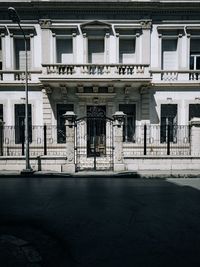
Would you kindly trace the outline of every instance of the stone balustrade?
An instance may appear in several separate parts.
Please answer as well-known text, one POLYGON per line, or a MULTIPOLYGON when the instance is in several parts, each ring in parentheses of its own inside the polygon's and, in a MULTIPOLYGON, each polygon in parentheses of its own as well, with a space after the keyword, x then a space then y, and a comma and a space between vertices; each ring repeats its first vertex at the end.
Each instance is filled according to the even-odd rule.
MULTIPOLYGON (((4 83, 9 82, 24 82, 25 80, 25 71, 23 70, 1 70, 0 73, 0 82, 4 83)), ((37 70, 33 71, 28 71, 28 81, 30 81, 37 80, 39 75, 41 72, 40 70, 37 70)))
POLYGON ((150 78, 149 67, 149 65, 116 64, 75 64, 71 65, 57 64, 43 64, 43 77, 51 77, 49 76, 57 77, 61 78, 63 76, 71 78, 88 78, 86 77, 101 78, 136 78, 140 79, 146 78, 150 78))
POLYGON ((200 78, 200 70, 150 70, 151 75, 153 80, 153 82, 157 82, 161 81, 166 82, 181 82, 181 81, 185 82, 189 82, 189 83, 197 81, 199 82, 200 78))

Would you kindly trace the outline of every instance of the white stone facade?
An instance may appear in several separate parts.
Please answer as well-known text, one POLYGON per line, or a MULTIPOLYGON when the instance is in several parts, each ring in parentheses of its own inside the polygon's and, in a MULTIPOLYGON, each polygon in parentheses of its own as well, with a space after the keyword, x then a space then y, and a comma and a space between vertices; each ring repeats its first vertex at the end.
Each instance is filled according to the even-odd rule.
MULTIPOLYGON (((181 156, 188 158, 188 166, 192 167, 191 156, 200 157, 200 150, 194 146, 200 143, 200 134, 194 123, 190 127, 190 120, 200 117, 200 92, 199 88, 200 78, 200 12, 199 1, 152 1, 148 0, 134 1, 60 1, 0 1, 0 118, 3 122, 3 132, 0 136, 0 149, 2 160, 6 157, 23 157, 21 148, 22 138, 20 129, 24 114, 22 105, 25 101, 24 85, 25 81, 23 39, 18 26, 9 19, 7 8, 11 6, 15 7, 21 19, 21 24, 26 34, 28 45, 28 74, 30 114, 31 131, 30 155, 34 158, 39 156, 52 157, 62 157, 62 164, 58 167, 57 162, 54 169, 67 170, 69 145, 66 132, 67 128, 62 117, 66 111, 74 111, 78 119, 75 123, 73 136, 74 144, 70 138, 70 143, 74 150, 73 162, 76 170, 79 153, 85 154, 80 157, 85 160, 85 169, 101 162, 100 170, 106 166, 106 161, 110 161, 110 166, 115 170, 134 170, 142 168, 142 160, 148 160, 147 166, 151 165, 151 157, 159 157, 159 165, 163 169, 162 159, 181 156), (117 111, 123 111, 127 116, 119 128, 115 128, 113 120, 112 134, 108 122, 117 111), (103 110, 107 122, 103 123, 96 119, 95 123, 88 120, 88 114, 96 109, 103 110), (46 125, 47 152, 44 152, 44 125, 46 125), (120 147, 120 161, 116 163, 117 154, 116 147, 120 147), (115 143, 116 133, 122 144, 115 143), (82 128, 77 125, 82 116, 82 128), (135 157, 143 158, 134 162, 135 157), (112 142, 113 152, 109 150, 112 142), (80 142, 80 150, 76 147, 80 142), (118 136, 121 130, 122 136, 118 136)), ((49 169, 47 164, 44 169, 49 169)))

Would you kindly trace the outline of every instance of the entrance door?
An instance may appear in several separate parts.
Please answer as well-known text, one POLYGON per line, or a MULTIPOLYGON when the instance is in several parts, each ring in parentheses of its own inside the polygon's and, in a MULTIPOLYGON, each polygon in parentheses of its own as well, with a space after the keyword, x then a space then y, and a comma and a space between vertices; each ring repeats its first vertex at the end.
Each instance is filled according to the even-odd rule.
POLYGON ((90 157, 97 157, 104 156, 106 153, 106 107, 104 106, 87 106, 87 156, 90 157))
POLYGON ((87 116, 83 118, 78 119, 76 125, 76 170, 111 170, 113 169, 113 120, 106 117, 106 106, 92 106, 88 105, 87 108, 87 116))

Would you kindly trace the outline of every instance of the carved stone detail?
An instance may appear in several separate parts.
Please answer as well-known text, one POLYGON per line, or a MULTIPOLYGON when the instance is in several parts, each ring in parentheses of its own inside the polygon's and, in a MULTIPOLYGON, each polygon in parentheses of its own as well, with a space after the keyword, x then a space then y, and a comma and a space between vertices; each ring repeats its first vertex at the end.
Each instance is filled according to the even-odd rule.
POLYGON ((108 89, 108 93, 114 93, 114 87, 113 86, 109 86, 108 89))
POLYGON ((50 87, 44 87, 43 92, 44 93, 47 95, 53 94, 52 93, 52 88, 50 87))
POLYGON ((67 93, 67 88, 64 86, 60 86, 60 88, 62 99, 66 99, 67 97, 68 91, 67 93))
POLYGON ((98 87, 96 86, 93 87, 93 92, 96 93, 98 93, 98 87))
POLYGON ((84 87, 82 86, 78 86, 77 89, 78 89, 78 93, 84 93, 84 87))
POLYGON ((149 20, 145 21, 141 21, 141 24, 140 22, 142 29, 151 29, 152 25, 152 21, 147 21, 149 20))
POLYGON ((40 18, 39 23, 42 29, 45 28, 43 29, 47 28, 50 28, 52 24, 52 23, 50 19, 41 19, 40 18))

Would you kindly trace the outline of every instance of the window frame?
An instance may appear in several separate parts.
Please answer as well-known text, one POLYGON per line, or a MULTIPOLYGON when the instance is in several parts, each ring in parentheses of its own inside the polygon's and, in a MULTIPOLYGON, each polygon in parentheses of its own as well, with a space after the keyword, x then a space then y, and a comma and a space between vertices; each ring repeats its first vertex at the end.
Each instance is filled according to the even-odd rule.
MULTIPOLYGON (((15 134, 15 144, 22 144, 22 141, 25 141, 25 104, 20 104, 16 103, 15 105, 14 103, 14 116, 15 134), (17 106, 20 109, 22 106, 23 108, 23 109, 17 111, 17 106), (21 113, 20 117, 19 114, 19 113, 21 113)), ((28 123, 29 139, 30 144, 32 141, 32 104, 29 104, 28 107, 28 123)))
MULTIPOLYGON (((24 71, 25 71, 25 66, 24 64, 24 68, 20 68, 20 54, 19 52, 22 51, 25 53, 25 45, 24 40, 22 36, 14 36, 13 43, 13 65, 15 70, 24 71), (20 41, 19 40, 23 43, 22 47, 24 50, 18 50, 18 56, 17 57, 16 45, 16 41, 20 41), (17 62, 18 59, 18 64, 17 62)), ((27 52, 27 57, 28 69, 31 69, 33 67, 32 60, 33 56, 32 55, 31 38, 30 36, 26 36, 27 52), (29 41, 27 44, 27 40, 29 41)))
POLYGON ((136 36, 128 35, 129 36, 125 35, 119 35, 118 42, 119 42, 118 45, 118 63, 121 64, 136 64, 137 59, 136 58, 136 36), (132 40, 134 43, 134 55, 135 57, 134 62, 130 63, 124 63, 122 62, 123 60, 120 62, 120 40, 132 40))
POLYGON ((167 141, 167 130, 168 124, 170 127, 170 136, 169 138, 170 142, 175 143, 177 143, 177 134, 178 116, 178 104, 176 103, 171 104, 165 103, 164 103, 160 105, 160 143, 166 143, 167 141), (164 106, 168 108, 168 112, 169 110, 170 105, 171 107, 174 106, 176 110, 176 115, 171 117, 169 113, 168 116, 162 116, 162 107, 164 107, 164 106), (164 117, 165 119, 165 123, 163 123, 164 121, 164 117), (168 119, 167 123, 166 120, 166 119, 168 119), (175 119, 175 122, 172 121, 175 119))
POLYGON ((71 52, 72 56, 72 63, 70 61, 69 66, 70 64, 74 64, 74 47, 73 36, 71 35, 56 34, 55 37, 55 62, 59 64, 69 64, 67 63, 58 62, 58 57, 57 44, 57 40, 66 40, 64 39, 68 40, 71 40, 72 54, 71 52))
POLYGON ((94 36, 90 35, 92 36, 88 36, 87 41, 87 63, 90 64, 105 64, 106 62, 106 45, 105 36, 94 36), (95 62, 93 63, 91 58, 91 62, 90 63, 89 56, 89 43, 90 41, 94 41, 95 39, 95 41, 102 40, 103 42, 104 49, 103 54, 103 63, 95 63, 95 62))
POLYGON ((126 103, 122 103, 120 104, 119 105, 119 111, 123 111, 126 114, 124 123, 123 128, 123 142, 131 142, 135 143, 136 142, 135 138, 136 132, 136 123, 137 111, 137 107, 135 103, 125 104, 126 103), (131 114, 131 112, 128 114, 127 115, 124 107, 123 109, 123 105, 125 107, 131 106, 135 108, 131 109, 133 110, 133 114, 131 114), (131 122, 131 129, 129 126, 128 128, 129 122, 131 122))

